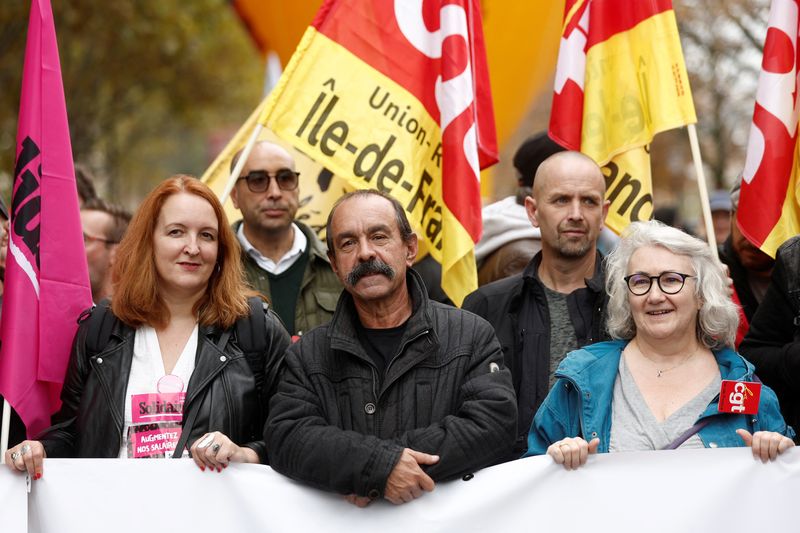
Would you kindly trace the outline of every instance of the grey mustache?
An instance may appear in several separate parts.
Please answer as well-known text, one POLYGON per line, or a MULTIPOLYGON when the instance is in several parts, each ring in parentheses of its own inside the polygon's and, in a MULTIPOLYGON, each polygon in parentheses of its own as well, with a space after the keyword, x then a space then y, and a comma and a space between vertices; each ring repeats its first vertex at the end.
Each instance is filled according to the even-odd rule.
POLYGON ((351 270, 346 279, 348 285, 353 286, 362 278, 365 276, 373 274, 382 274, 392 280, 395 275, 394 269, 387 264, 377 259, 372 259, 370 260, 359 264, 351 270))

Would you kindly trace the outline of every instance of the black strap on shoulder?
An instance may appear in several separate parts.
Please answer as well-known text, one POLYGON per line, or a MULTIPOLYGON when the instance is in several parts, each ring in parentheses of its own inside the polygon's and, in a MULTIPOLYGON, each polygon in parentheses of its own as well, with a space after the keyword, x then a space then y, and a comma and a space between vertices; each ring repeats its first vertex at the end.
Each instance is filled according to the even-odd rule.
POLYGON ((240 348, 247 357, 250 354, 262 354, 267 350, 266 311, 269 305, 258 297, 251 297, 247 299, 250 311, 246 317, 243 317, 236 321, 235 327, 236 337, 240 348))
MULTIPOLYGON (((200 409, 196 407, 192 410, 183 422, 182 427, 182 432, 174 450, 172 456, 173 459, 182 457, 183 451, 187 446, 190 435, 198 415, 200 409)), ((206 389, 203 393, 203 398, 198 398, 195 403, 195 405, 201 405, 209 389, 206 389)))
POLYGON ((95 306, 92 310, 88 319, 88 330, 86 338, 86 347, 89 354, 97 354, 103 351, 108 344, 117 319, 110 310, 110 304, 109 300, 105 299, 95 306))
POLYGON ((662 448, 662 450, 674 450, 681 446, 681 445, 711 422, 711 417, 706 417, 696 423, 680 435, 673 441, 662 448))
POLYGON ((256 390, 261 391, 265 378, 263 364, 263 357, 268 348, 267 315, 268 304, 258 297, 249 297, 248 304, 250 309, 248 315, 236 321, 234 328, 237 344, 242 351, 253 375, 255 380, 256 390))

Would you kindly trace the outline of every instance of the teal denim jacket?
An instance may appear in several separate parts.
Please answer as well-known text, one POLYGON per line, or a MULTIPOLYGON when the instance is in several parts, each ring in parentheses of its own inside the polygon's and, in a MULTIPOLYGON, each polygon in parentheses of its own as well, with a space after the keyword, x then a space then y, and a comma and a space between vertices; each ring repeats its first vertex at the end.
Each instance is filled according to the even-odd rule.
MULTIPOLYGON (((588 441, 599 437, 598 453, 608 453, 611 427, 613 390, 621 354, 628 341, 617 340, 597 343, 572 352, 561 362, 555 374, 557 381, 534 417, 528 436, 528 450, 524 456, 545 454, 549 445, 564 438, 580 436, 588 441)), ((775 393, 766 386, 762 386, 758 413, 754 415, 720 414, 717 409, 719 397, 715 397, 697 421, 712 416, 709 423, 699 431, 698 435, 706 447, 739 447, 745 444, 735 431, 740 428, 750 431, 775 431, 793 439, 794 432, 783 419, 775 393)), ((722 380, 754 381, 754 366, 729 347, 714 351, 722 380)))

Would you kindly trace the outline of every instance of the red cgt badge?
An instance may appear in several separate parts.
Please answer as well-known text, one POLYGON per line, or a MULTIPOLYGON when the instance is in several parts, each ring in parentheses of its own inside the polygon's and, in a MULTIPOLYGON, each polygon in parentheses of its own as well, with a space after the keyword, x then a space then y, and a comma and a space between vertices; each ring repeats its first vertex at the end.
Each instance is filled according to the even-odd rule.
POLYGON ((722 413, 743 414, 757 414, 758 408, 761 390, 761 383, 726 380, 722 380, 719 400, 718 411, 722 413))

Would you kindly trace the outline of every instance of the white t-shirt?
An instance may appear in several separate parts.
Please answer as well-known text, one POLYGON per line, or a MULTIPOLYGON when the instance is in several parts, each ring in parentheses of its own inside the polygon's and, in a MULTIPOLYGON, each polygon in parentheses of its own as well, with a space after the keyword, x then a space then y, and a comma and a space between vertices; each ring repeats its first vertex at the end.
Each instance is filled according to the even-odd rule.
MULTIPOLYGON (((142 326, 135 331, 133 357, 125 398, 123 438, 118 458, 170 458, 180 437, 184 401, 189 380, 194 369, 198 342, 198 328, 196 324, 171 374, 166 374, 156 332, 151 326, 142 326)), ((184 456, 189 453, 184 449, 184 456)))

